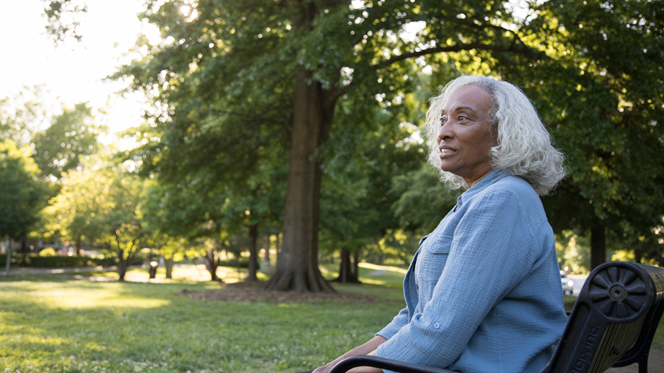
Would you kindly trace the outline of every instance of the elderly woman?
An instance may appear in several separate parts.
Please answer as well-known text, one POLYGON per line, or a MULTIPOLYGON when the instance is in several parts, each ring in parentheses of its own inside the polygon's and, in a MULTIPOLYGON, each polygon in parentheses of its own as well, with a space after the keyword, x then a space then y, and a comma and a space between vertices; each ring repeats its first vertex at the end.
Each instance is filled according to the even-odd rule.
MULTIPOLYGON (((565 313, 553 232, 548 222, 539 196, 548 193, 564 176, 563 155, 552 146, 549 135, 528 98, 513 84, 479 76, 462 76, 450 82, 438 97, 433 98, 426 125, 431 151, 429 161, 442 170, 442 179, 451 186, 469 188, 457 199, 457 205, 447 214, 434 231, 422 239, 404 280, 405 308, 371 340, 315 371, 319 373, 328 372, 338 361, 351 356, 367 354, 462 372, 538 372, 546 365, 567 321, 565 313)), ((382 372, 377 368, 359 367, 352 372, 382 372)))

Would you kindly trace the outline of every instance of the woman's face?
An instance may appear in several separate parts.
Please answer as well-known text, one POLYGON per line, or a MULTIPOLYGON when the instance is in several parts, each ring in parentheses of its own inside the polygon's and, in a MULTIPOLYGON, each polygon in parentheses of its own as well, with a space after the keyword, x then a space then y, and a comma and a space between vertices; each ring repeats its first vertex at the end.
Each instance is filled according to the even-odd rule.
POLYGON ((493 104, 490 94, 478 86, 473 84, 460 87, 450 95, 441 114, 441 127, 439 128, 437 140, 441 165, 441 169, 462 177, 470 188, 493 169, 489 153, 490 147, 495 145, 495 137, 491 127, 489 114, 493 104))

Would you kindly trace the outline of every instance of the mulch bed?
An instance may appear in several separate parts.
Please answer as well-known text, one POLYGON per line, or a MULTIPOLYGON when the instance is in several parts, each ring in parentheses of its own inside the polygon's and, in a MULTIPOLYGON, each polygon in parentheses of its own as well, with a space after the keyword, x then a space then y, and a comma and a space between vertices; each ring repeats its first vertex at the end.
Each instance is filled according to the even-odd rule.
POLYGON ((211 301, 240 302, 266 302, 281 303, 304 302, 319 301, 342 302, 372 303, 385 302, 397 302, 377 296, 357 294, 341 293, 308 293, 268 291, 262 289, 263 282, 242 283, 244 282, 233 284, 222 284, 223 289, 200 291, 194 291, 185 289, 175 295, 181 296, 185 296, 200 300, 211 301))

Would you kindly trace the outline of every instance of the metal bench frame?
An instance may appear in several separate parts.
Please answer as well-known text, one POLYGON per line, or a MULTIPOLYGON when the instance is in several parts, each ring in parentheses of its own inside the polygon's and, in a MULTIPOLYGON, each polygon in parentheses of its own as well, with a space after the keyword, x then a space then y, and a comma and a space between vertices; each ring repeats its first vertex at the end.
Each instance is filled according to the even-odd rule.
MULTIPOLYGON (((647 365, 650 347, 664 309, 664 269, 637 263, 623 262, 610 262, 602 265, 593 270, 584 284, 556 350, 549 362, 540 373, 601 373, 612 367, 621 367, 635 363, 639 363, 639 373, 647 373, 647 365)), ((357 356, 340 361, 329 373, 341 373, 358 366, 369 366, 404 373, 448 373, 452 371, 377 357, 357 356)))

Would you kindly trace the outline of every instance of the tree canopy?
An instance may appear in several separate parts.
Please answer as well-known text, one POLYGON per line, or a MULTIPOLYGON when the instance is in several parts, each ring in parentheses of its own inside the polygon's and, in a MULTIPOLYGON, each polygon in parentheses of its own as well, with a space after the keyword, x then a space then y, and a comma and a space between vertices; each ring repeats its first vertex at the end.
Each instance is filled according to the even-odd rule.
POLYGON ((49 176, 59 179, 62 173, 79 166, 82 157, 96 153, 99 148, 97 138, 102 128, 94 124, 91 109, 84 103, 80 103, 71 108, 63 107, 63 113, 54 118, 48 128, 35 134, 32 139, 35 148, 33 157, 41 170, 42 175, 49 176))
MULTIPOLYGON (((660 164, 664 150, 661 122, 664 118, 663 1, 558 1, 514 3, 476 0, 444 2, 430 0, 376 1, 302 0, 281 1, 200 0, 195 3, 148 0, 142 17, 159 28, 163 39, 155 45, 140 37, 134 61, 118 70, 114 78, 131 80, 133 88, 153 95, 155 109, 135 136, 144 144, 126 155, 141 164, 141 173, 175 185, 183 180, 207 187, 197 189, 242 199, 251 196, 249 181, 264 177, 270 185, 275 185, 265 171, 271 164, 288 165, 283 218, 284 239, 276 270, 267 287, 274 290, 331 291, 318 270, 318 232, 326 184, 368 186, 359 180, 335 181, 334 172, 343 169, 349 175, 368 170, 360 164, 334 168, 335 160, 344 159, 342 151, 376 131, 372 109, 397 112, 409 95, 422 86, 431 96, 446 82, 462 73, 486 74, 515 83, 531 98, 568 161, 569 176, 551 196, 543 199, 550 219, 557 233, 565 229, 590 230, 594 260, 602 261, 607 229, 618 237, 629 232, 652 235, 652 228, 661 225, 664 184, 660 164)), ((407 199, 437 192, 425 187, 432 178, 423 170, 409 176, 424 183, 421 190, 398 178, 393 191, 403 193, 394 205, 402 221, 412 228, 430 224, 432 217, 408 212, 407 199)), ((445 194, 443 206, 452 195, 445 194)), ((353 206, 365 206, 356 199, 353 206)))
POLYGON ((24 239, 33 227, 35 223, 39 221, 41 209, 45 206, 51 191, 47 184, 38 179, 39 169, 36 164, 30 156, 31 150, 27 144, 19 149, 11 139, 0 142, 0 238, 10 238, 15 240, 24 239))

